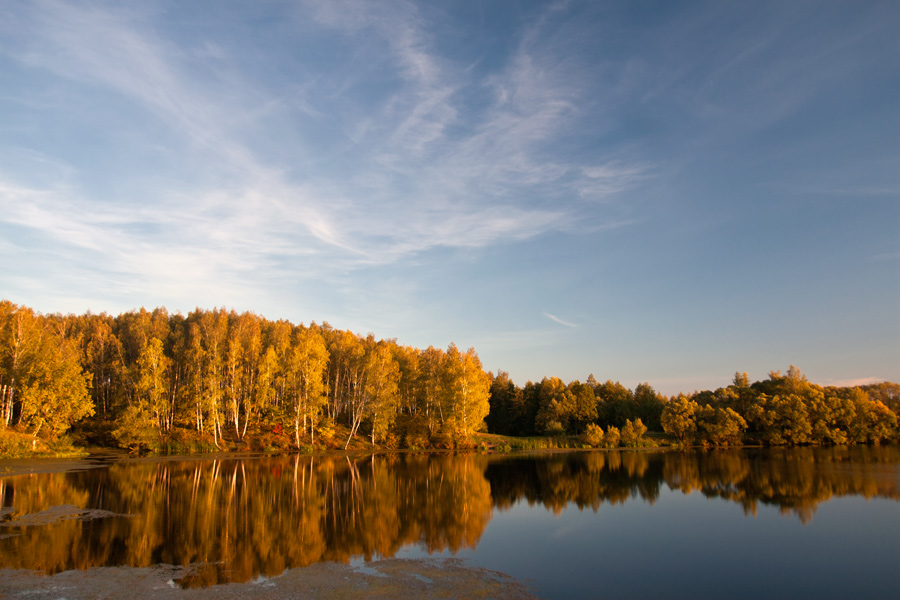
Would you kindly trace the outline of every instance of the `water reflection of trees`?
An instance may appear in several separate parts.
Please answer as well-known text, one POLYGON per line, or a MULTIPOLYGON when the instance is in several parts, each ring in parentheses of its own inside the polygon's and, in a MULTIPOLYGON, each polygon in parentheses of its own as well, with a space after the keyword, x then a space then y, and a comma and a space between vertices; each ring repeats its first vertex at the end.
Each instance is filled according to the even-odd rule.
POLYGON ((258 575, 274 576, 291 567, 305 566, 323 560, 346 561, 353 557, 393 556, 403 545, 419 544, 430 550, 474 548, 491 516, 490 488, 483 475, 483 463, 474 456, 434 457, 370 456, 362 459, 293 457, 289 459, 185 461, 114 465, 106 472, 100 471, 40 476, 40 481, 22 477, 3 480, 17 515, 35 513, 49 506, 68 504, 95 507, 127 516, 88 520, 68 520, 38 527, 14 527, 14 520, 7 520, 0 533, 0 566, 39 569, 48 573, 106 565, 148 566, 161 563, 177 565, 200 564, 186 585, 206 585, 227 581, 246 581, 258 575))
POLYGON ((150 566, 156 564, 197 565, 183 584, 194 586, 277 575, 286 569, 325 560, 346 561, 355 557, 393 556, 404 545, 418 544, 429 551, 456 550, 477 545, 494 509, 505 510, 520 500, 558 513, 570 506, 597 511, 603 503, 618 504, 637 498, 653 503, 659 496, 662 486, 740 503, 747 514, 755 514, 759 504, 772 505, 807 522, 820 503, 835 496, 856 495, 900 499, 897 471, 900 449, 893 447, 858 447, 850 448, 811 448, 752 452, 728 451, 699 453, 594 452, 512 457, 387 455, 352 458, 297 457, 121 463, 96 471, 13 477, 0 480, 0 495, 6 507, 0 517, 0 566, 39 569, 48 573, 106 565, 150 566), (17 518, 63 504, 127 515, 93 519, 84 514, 43 526, 16 526, 17 518))
POLYGON ((569 453, 541 458, 519 457, 491 462, 484 474, 490 481, 494 505, 502 510, 520 501, 543 505, 557 514, 571 503, 581 509, 589 507, 595 511, 604 503, 618 504, 637 497, 653 504, 658 497, 662 486, 687 493, 696 491, 710 498, 720 498, 741 504, 746 514, 756 515, 759 503, 779 507, 783 513, 795 515, 804 522, 809 522, 820 503, 837 496, 883 497, 900 500, 900 481, 897 477, 900 449, 891 445, 870 447, 835 447, 748 451, 728 450, 694 453, 643 453, 639 452, 569 453))
POLYGON ((900 460, 900 448, 877 447, 845 447, 784 449, 757 453, 717 452, 701 456, 695 478, 673 478, 668 475, 673 472, 679 474, 679 466, 667 466, 667 484, 674 489, 699 489, 705 496, 722 498, 742 504, 746 514, 756 515, 759 503, 779 507, 783 513, 795 515, 804 522, 811 520, 819 504, 834 497, 854 495, 867 498, 882 497, 900 500, 900 481, 897 477, 897 464, 900 460))
POLYGON ((530 505, 541 504, 558 514, 571 502, 579 508, 591 507, 595 512, 603 503, 620 504, 632 498, 639 497, 652 503, 658 497, 661 478, 649 454, 643 453, 614 451, 610 452, 566 453, 539 458, 524 456, 492 461, 484 473, 490 482, 494 505, 501 510, 525 499, 530 505), (655 467, 657 471, 655 477, 651 469, 655 467))

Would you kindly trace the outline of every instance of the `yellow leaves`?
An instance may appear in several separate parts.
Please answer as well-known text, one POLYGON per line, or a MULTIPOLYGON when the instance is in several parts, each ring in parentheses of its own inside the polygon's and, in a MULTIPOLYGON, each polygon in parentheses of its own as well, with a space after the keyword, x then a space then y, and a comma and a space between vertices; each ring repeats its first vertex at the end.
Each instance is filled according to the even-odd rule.
POLYGON ((667 433, 674 436, 682 443, 690 440, 696 432, 697 427, 695 414, 700 409, 697 403, 680 393, 677 398, 670 400, 663 409, 661 418, 663 430, 667 433))
POLYGON ((44 331, 40 346, 24 378, 25 384, 22 389, 21 423, 33 428, 35 435, 44 427, 53 439, 65 432, 77 420, 94 414, 94 408, 89 394, 90 376, 82 371, 79 358, 80 352, 74 340, 60 338, 54 331, 44 331))
POLYGON ((604 433, 601 427, 594 423, 589 423, 586 427, 586 429, 582 437, 584 443, 594 448, 600 447, 603 442, 604 437, 604 433))

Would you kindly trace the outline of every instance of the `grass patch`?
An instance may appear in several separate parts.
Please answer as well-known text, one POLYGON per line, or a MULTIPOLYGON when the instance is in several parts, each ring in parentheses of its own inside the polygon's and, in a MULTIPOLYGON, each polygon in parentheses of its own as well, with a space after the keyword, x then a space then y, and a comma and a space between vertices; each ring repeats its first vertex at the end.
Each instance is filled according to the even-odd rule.
POLYGON ((88 454, 85 449, 74 446, 70 438, 63 436, 55 440, 48 440, 10 429, 0 429, 0 458, 8 459, 13 458, 70 458, 86 456, 88 454))
POLYGON ((514 451, 531 450, 567 449, 583 447, 581 441, 575 436, 514 437, 494 434, 477 433, 472 436, 471 441, 479 450, 488 452, 505 453, 514 451))

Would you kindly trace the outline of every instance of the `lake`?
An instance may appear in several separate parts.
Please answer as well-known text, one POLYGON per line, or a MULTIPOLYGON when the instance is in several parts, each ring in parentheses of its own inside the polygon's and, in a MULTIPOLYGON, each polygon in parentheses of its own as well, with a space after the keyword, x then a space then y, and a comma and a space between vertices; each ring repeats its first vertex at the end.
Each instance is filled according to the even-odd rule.
MULTIPOLYGON (((71 470, 0 477, 0 569, 36 569, 48 574, 105 566, 194 565, 176 584, 187 589, 250 581, 327 561, 365 565, 365 561, 383 558, 455 557, 467 565, 507 573, 542 598, 900 598, 900 448, 890 446, 694 452, 605 451, 496 455, 381 454, 358 457, 203 457, 113 461, 56 461, 52 470, 71 470)), ((0 474, 14 462, 0 460, 0 474)))

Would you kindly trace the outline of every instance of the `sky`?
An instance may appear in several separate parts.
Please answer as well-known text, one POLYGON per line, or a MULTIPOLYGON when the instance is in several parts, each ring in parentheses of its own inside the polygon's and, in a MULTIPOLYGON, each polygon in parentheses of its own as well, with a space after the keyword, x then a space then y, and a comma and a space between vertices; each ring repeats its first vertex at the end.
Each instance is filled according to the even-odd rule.
POLYGON ((757 380, 796 364, 813 382, 840 385, 900 379, 900 8, 896 1, 448 1, 38 1, 0 0, 0 298, 47 313, 119 312, 164 306, 172 313, 218 307, 301 323, 313 321, 418 347, 475 347, 486 370, 507 372, 518 385, 548 377, 650 384, 665 395, 728 385, 737 370, 757 380))

